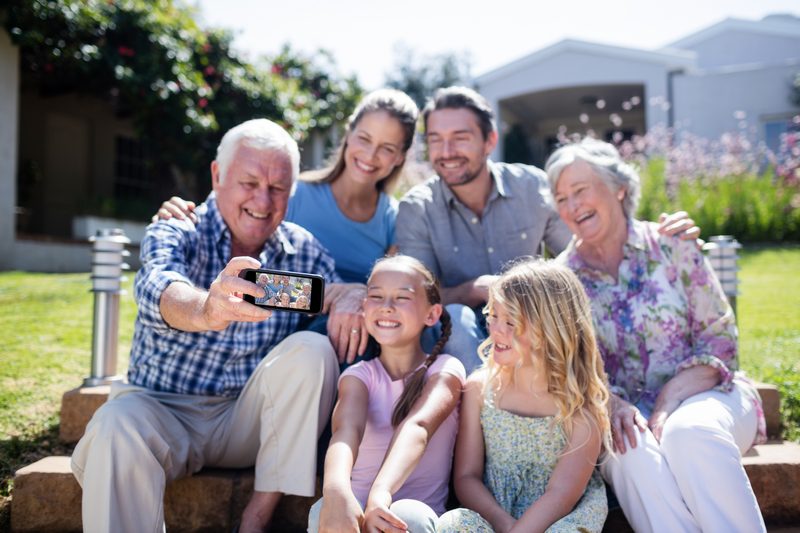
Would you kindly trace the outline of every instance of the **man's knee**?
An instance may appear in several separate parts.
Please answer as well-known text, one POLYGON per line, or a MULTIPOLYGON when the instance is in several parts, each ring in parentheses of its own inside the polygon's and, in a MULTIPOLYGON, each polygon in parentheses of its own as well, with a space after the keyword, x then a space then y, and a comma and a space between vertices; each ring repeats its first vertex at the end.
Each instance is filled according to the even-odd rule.
POLYGON ((325 370, 336 362, 336 356, 329 340, 325 335, 309 331, 301 331, 290 335, 274 348, 262 362, 261 366, 272 367, 284 365, 291 365, 293 372, 302 373, 325 370))

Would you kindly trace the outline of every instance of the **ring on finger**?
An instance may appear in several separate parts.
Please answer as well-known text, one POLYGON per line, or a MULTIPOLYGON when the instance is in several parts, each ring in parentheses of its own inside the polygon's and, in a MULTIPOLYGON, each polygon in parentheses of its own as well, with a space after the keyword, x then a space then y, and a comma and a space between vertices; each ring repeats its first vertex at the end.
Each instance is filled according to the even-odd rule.
POLYGON ((355 335, 359 334, 360 330, 359 328, 352 328, 351 330, 351 334, 354 335, 355 335))

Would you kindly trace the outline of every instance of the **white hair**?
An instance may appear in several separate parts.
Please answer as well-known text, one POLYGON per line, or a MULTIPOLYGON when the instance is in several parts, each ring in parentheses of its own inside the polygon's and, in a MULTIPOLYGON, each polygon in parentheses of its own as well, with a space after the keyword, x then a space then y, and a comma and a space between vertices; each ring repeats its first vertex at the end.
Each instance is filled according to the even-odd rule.
POLYGON ((634 217, 641 196, 640 179, 637 171, 630 165, 623 161, 617 149, 612 145, 587 136, 579 142, 565 145, 559 148, 548 158, 545 168, 550 186, 554 197, 558 181, 564 169, 579 159, 587 163, 613 193, 620 190, 625 190, 625 196, 622 202, 623 211, 628 218, 634 217))
POLYGON ((299 167, 300 157, 298 145, 285 129, 270 120, 261 118, 249 120, 238 125, 227 131, 218 145, 216 158, 219 168, 219 181, 221 182, 225 179, 228 169, 239 146, 246 146, 262 150, 279 150, 289 156, 292 166, 292 179, 294 184, 299 173, 299 167))

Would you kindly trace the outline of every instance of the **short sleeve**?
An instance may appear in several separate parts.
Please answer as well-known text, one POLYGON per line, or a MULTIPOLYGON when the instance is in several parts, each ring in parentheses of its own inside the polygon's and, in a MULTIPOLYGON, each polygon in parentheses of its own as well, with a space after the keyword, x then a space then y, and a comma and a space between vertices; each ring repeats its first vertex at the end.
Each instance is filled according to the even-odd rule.
POLYGON ((441 354, 428 371, 428 376, 438 373, 445 373, 457 377, 463 387, 466 382, 466 373, 465 368, 461 362, 456 358, 446 354, 441 354))

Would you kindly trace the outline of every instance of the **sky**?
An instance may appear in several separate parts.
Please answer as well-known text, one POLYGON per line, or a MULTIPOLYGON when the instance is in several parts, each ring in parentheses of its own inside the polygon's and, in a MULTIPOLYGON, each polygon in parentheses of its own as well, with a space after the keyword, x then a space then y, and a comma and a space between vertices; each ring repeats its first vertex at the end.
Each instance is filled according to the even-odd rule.
POLYGON ((355 74, 366 90, 381 87, 386 72, 394 65, 397 46, 408 47, 421 57, 447 53, 468 54, 471 59, 471 75, 477 76, 566 38, 651 50, 660 48, 728 17, 755 20, 772 13, 788 13, 800 17, 800 0, 556 0, 547 2, 518 0, 402 0, 391 2, 367 0, 188 0, 199 8, 201 24, 208 27, 222 27, 235 31, 234 47, 248 57, 277 53, 287 41, 296 50, 311 53, 321 48, 331 51, 341 74, 355 74))

